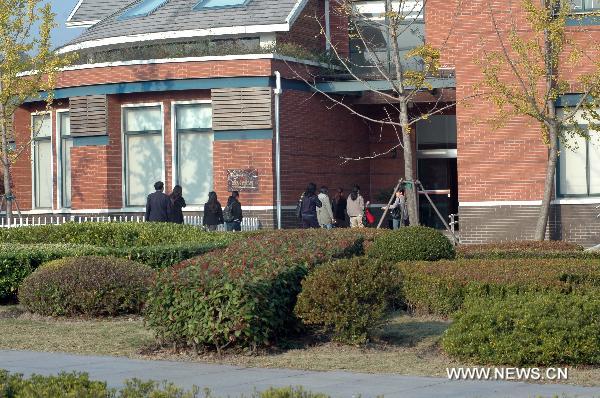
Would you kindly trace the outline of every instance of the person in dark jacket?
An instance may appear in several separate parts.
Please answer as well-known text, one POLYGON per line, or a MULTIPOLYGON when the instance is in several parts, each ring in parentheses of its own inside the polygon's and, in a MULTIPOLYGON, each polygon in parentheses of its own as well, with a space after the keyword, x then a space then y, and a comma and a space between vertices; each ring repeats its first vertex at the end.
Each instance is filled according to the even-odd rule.
POLYGON ((222 207, 219 201, 218 201, 216 192, 209 192, 209 197, 208 202, 204 205, 204 209, 203 224, 209 231, 216 231, 217 226, 224 223, 222 207))
POLYGON ((333 209, 334 217, 336 221, 336 227, 346 227, 347 225, 346 218, 347 200, 344 194, 344 190, 340 187, 334 197, 333 204, 333 209))
POLYGON ((147 196, 147 200, 145 216, 145 220, 148 222, 169 222, 169 214, 171 206, 171 199, 164 192, 164 184, 161 180, 154 184, 155 192, 147 196))
POLYGON ((316 184, 310 183, 301 198, 301 206, 300 208, 302 224, 302 228, 306 229, 311 228, 320 228, 317 216, 317 210, 315 209, 322 207, 322 203, 316 194, 316 184))
POLYGON ((173 190, 170 196, 171 202, 171 210, 169 214, 169 221, 173 223, 182 224, 184 223, 183 208, 185 208, 186 204, 185 200, 182 195, 182 188, 180 185, 176 185, 173 190))
POLYGON ((227 231, 241 231, 241 224, 243 216, 241 204, 239 200, 239 192, 234 190, 229 198, 224 212, 224 219, 227 231))

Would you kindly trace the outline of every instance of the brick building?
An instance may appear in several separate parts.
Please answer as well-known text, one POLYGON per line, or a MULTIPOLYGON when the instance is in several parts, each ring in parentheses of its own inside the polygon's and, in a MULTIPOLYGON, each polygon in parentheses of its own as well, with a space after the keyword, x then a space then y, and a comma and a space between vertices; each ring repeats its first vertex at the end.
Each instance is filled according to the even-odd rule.
MULTIPOLYGON (((365 121, 314 90, 304 79, 317 76, 317 89, 375 119, 388 111, 382 101, 342 70, 327 70, 314 54, 326 53, 332 45, 357 68, 356 74, 369 75, 369 54, 359 48, 349 33, 347 16, 333 11, 335 0, 144 0, 124 3, 113 0, 80 0, 66 23, 70 26, 84 26, 89 29, 60 51, 80 53, 79 63, 61 72, 52 110, 46 113, 43 102, 30 101, 16 113, 17 140, 30 140, 32 130, 40 130, 28 151, 13 168, 15 193, 25 214, 141 214, 147 194, 156 180, 165 180, 168 191, 176 184, 183 185, 189 214, 199 214, 210 190, 215 190, 223 202, 231 187, 240 187, 245 214, 257 216, 265 229, 276 226, 276 134, 279 127, 281 155, 281 207, 285 226, 295 225, 292 215, 299 194, 310 180, 333 188, 360 185, 366 198, 381 204, 404 172, 401 152, 386 150, 397 143, 394 129, 365 121), (387 154, 371 159, 367 157, 380 151, 387 154), (342 158, 367 158, 345 162, 342 158)), ((511 120, 502 130, 474 124, 478 114, 492 111, 490 105, 482 102, 468 108, 459 106, 415 124, 415 156, 418 175, 445 217, 459 213, 461 239, 465 242, 531 238, 541 197, 547 152, 536 125, 524 119, 511 120)), ((429 0, 424 11, 418 1, 407 2, 414 18, 410 32, 400 38, 403 52, 425 41, 442 49, 445 76, 432 80, 432 90, 445 90, 444 101, 450 104, 467 94, 478 77, 476 61, 482 35, 490 36, 490 18, 483 8, 489 2, 476 0, 457 10, 459 0, 429 0)), ((596 243, 595 198, 589 189, 582 197, 562 197, 560 186, 553 207, 549 232, 554 236, 587 244, 596 243)), ((367 20, 384 19, 383 1, 364 0, 355 3, 367 20)), ((419 201, 423 224, 441 226, 426 200, 419 201)), ((412 103, 411 113, 425 112, 437 99, 426 95, 412 103)), ((381 52, 386 52, 385 36, 376 31, 372 37, 381 41, 381 52)), ((567 186, 571 174, 564 170, 558 185, 567 186)), ((385 82, 371 82, 386 91, 385 82)))

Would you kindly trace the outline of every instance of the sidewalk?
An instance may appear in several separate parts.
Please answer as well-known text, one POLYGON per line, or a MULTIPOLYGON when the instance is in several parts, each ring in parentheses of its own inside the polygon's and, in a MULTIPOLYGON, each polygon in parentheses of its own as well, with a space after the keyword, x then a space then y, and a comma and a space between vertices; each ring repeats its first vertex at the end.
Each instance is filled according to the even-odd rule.
POLYGON ((193 385, 210 389, 216 396, 236 398, 243 394, 247 395, 255 390, 262 391, 270 387, 303 386, 305 389, 328 394, 336 398, 350 398, 360 394, 364 398, 369 398, 383 395, 387 398, 416 398, 449 397, 463 398, 478 397, 482 398, 503 397, 550 397, 554 396, 583 397, 600 397, 600 388, 591 388, 563 385, 540 385, 512 382, 489 382, 451 381, 441 378, 420 377, 374 374, 358 374, 346 372, 319 372, 295 370, 246 368, 210 364, 156 361, 133 360, 122 358, 86 356, 18 351, 0 351, 0 368, 17 373, 50 375, 65 371, 69 372, 76 371, 89 373, 92 379, 106 381, 111 387, 119 387, 124 380, 134 378, 171 381, 181 387, 189 388, 193 385))

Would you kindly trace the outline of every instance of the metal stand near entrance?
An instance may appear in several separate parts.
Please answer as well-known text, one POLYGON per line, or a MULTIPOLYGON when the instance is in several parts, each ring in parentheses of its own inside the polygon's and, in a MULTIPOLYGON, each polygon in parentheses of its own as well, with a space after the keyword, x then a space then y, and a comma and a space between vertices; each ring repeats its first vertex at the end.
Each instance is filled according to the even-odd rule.
POLYGON ((425 196, 437 215, 452 238, 455 245, 459 243, 458 239, 454 232, 442 215, 437 207, 432 200, 427 190, 425 190, 422 184, 419 180, 414 181, 414 183, 410 181, 406 181, 401 178, 398 182, 393 192, 381 218, 377 226, 377 229, 380 229, 382 224, 384 220, 387 215, 389 208, 392 204, 395 199, 396 192, 400 190, 401 186, 405 184, 410 184, 414 185, 417 190, 417 194, 422 194, 425 196))

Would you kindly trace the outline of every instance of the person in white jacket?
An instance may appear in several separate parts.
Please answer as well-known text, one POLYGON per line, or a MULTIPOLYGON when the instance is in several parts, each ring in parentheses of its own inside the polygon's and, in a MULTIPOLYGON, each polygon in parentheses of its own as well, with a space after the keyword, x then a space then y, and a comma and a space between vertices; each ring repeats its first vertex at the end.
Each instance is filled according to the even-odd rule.
POLYGON ((326 186, 322 186, 320 190, 318 197, 322 204, 323 207, 317 208, 317 217, 320 227, 326 229, 331 229, 335 223, 335 219, 333 213, 330 199, 328 196, 328 189, 326 186))

